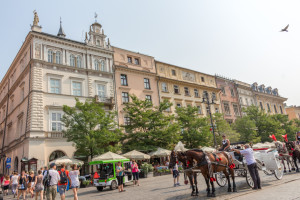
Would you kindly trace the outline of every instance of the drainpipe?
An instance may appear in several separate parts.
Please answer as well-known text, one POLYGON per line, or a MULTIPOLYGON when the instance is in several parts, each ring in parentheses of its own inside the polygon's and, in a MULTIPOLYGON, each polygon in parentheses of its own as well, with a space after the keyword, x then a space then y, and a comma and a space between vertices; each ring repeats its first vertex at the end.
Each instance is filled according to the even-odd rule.
POLYGON ((159 85, 160 77, 158 76, 156 64, 155 59, 154 61, 156 74, 158 78, 157 83, 158 95, 159 101, 159 105, 161 103, 160 96, 160 90, 159 85))

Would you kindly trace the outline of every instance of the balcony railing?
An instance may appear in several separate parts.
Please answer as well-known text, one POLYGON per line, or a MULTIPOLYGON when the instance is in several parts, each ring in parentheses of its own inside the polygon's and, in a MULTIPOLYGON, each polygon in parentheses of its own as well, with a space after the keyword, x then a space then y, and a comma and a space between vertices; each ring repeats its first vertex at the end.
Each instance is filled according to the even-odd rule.
POLYGON ((97 95, 95 96, 96 102, 110 104, 114 104, 114 98, 113 97, 107 98, 109 97, 104 97, 97 95))
POLYGON ((45 135, 46 138, 63 138, 64 137, 64 133, 60 132, 46 132, 45 135))

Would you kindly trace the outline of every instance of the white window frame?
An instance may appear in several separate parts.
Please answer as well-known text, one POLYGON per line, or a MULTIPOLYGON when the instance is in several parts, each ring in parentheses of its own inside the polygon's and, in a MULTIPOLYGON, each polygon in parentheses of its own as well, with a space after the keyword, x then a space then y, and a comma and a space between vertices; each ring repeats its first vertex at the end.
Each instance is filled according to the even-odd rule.
POLYGON ((100 60, 100 71, 104 71, 105 72, 106 71, 105 62, 106 64, 105 60, 100 60))
POLYGON ((51 63, 53 63, 53 50, 52 49, 48 49, 47 53, 48 57, 47 61, 51 63), (50 51, 51 53, 52 54, 49 53, 50 51))
POLYGON ((55 94, 61 94, 62 92, 62 86, 61 81, 62 83, 61 78, 62 77, 56 77, 52 76, 48 78, 48 93, 55 94), (59 93, 51 92, 51 79, 54 79, 59 81, 59 93))
POLYGON ((96 58, 94 61, 94 69, 98 71, 100 71, 100 65, 98 64, 100 64, 98 60, 96 58))
POLYGON ((168 88, 167 83, 163 82, 162 81, 161 86, 163 92, 168 92, 168 88))
POLYGON ((76 60, 77 66, 78 68, 82 68, 82 58, 79 54, 77 57, 76 55, 76 60))
POLYGON ((72 54, 70 54, 70 66, 75 67, 75 59, 76 59, 74 55, 72 54))
POLYGON ((84 96, 83 93, 83 81, 77 80, 71 80, 71 95, 76 96, 84 96), (80 83, 81 85, 81 89, 80 87, 81 91, 81 95, 74 95, 73 88, 74 90, 73 86, 73 83, 80 83))
POLYGON ((62 56, 61 58, 62 54, 60 51, 56 51, 55 57, 56 59, 56 63, 58 64, 62 64, 62 61, 61 63, 62 60, 62 56))
POLYGON ((96 92, 97 96, 103 98, 107 98, 107 85, 104 83, 96 83, 96 92), (104 86, 104 96, 100 96, 99 93, 100 90, 99 89, 100 84, 102 86, 104 86))
POLYGON ((201 105, 197 105, 197 113, 199 114, 203 114, 202 107, 201 105))
POLYGON ((60 130, 53 131, 52 128, 52 123, 56 123, 56 124, 60 122, 56 120, 57 121, 52 121, 52 114, 56 113, 54 114, 57 114, 55 115, 60 114, 62 119, 63 115, 63 111, 57 111, 53 110, 49 112, 49 131, 52 132, 60 132, 64 129, 63 124, 60 120, 61 124, 61 130, 59 131, 60 130))

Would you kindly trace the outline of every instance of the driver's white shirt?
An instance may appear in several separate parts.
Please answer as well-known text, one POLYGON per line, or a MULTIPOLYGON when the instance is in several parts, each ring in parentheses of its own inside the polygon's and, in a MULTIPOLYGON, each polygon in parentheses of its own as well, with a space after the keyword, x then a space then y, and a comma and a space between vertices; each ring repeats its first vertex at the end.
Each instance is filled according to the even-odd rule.
POLYGON ((240 153, 244 156, 247 163, 247 165, 252 165, 250 164, 256 163, 254 156, 254 153, 252 148, 248 148, 244 150, 241 150, 240 153))

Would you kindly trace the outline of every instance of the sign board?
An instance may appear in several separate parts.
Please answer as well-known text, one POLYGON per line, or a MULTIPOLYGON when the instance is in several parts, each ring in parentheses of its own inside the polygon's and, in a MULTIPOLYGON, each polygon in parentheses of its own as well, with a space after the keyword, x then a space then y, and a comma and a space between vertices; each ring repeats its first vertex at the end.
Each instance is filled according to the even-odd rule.
POLYGON ((6 163, 11 163, 11 158, 9 156, 6 160, 6 163))
POLYGON ((8 164, 7 163, 6 168, 10 169, 8 168, 11 168, 11 166, 12 165, 8 164))

